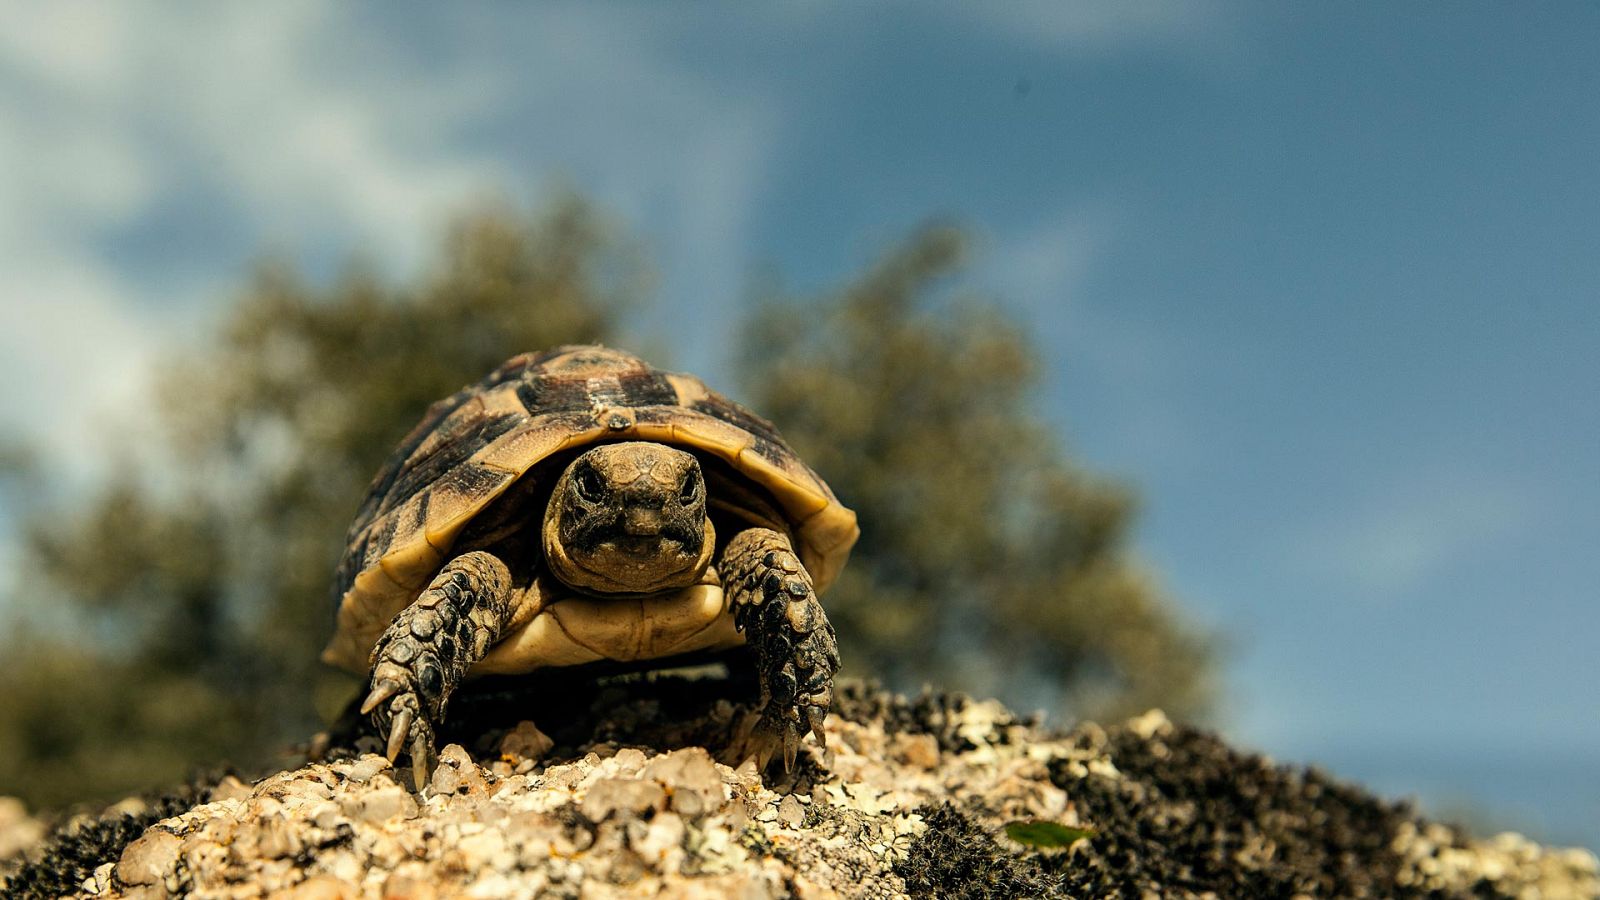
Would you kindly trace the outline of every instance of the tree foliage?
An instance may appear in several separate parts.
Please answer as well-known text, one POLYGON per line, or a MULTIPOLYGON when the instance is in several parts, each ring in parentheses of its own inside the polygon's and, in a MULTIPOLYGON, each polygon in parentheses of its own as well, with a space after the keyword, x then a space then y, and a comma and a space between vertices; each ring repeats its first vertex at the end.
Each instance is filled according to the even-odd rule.
POLYGON ((864 533, 829 603, 847 661, 906 685, 926 680, 1047 704, 1081 714, 1111 715, 1160 704, 1181 715, 1199 712, 1209 699, 1209 642, 1184 625, 1128 550, 1129 527, 1134 508, 1129 491, 1073 465, 1030 403, 1040 364, 1024 332, 994 307, 940 291, 960 268, 965 242, 955 229, 930 226, 887 254, 862 276, 832 294, 807 302, 769 295, 749 325, 743 367, 755 406, 775 420, 861 517, 864 533))
MULTIPOLYGON (((253 763, 311 731, 355 691, 352 681, 316 662, 331 627, 329 582, 348 524, 374 471, 429 403, 478 378, 515 353, 565 343, 617 339, 623 314, 643 297, 649 280, 638 251, 574 197, 530 217, 499 210, 466 217, 448 233, 440 266, 411 283, 395 285, 359 270, 326 287, 312 286, 283 263, 260 266, 210 345, 177 353, 163 380, 161 415, 171 457, 157 466, 124 466, 99 494, 74 506, 43 504, 28 513, 13 611, 26 613, 0 651, 0 790, 46 804, 105 797, 181 778, 197 762, 253 763)), ((862 516, 864 540, 829 602, 853 672, 1017 695, 1017 684, 1041 684, 1095 712, 1155 703, 1190 711, 1206 696, 1206 644, 1181 626, 1126 551, 1129 494, 1072 467, 1028 403, 1038 364, 1021 332, 991 307, 935 304, 937 287, 956 267, 961 241, 953 231, 923 232, 838 293, 804 304, 771 298, 752 317, 740 346, 749 395, 862 516)))

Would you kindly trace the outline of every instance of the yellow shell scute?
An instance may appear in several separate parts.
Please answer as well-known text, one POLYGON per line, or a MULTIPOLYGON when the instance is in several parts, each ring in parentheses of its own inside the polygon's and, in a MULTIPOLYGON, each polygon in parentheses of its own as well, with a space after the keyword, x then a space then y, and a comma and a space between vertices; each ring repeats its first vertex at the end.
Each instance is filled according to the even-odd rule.
POLYGON ((748 449, 740 453, 737 463, 740 469, 771 491, 794 519, 802 522, 809 519, 827 507, 830 502, 828 497, 818 492, 813 486, 796 481, 788 471, 773 464, 752 450, 748 449))
POLYGON ((737 463, 741 454, 753 444, 754 438, 746 432, 708 416, 698 416, 691 422, 671 423, 675 442, 700 448, 713 453, 731 463, 737 463))
POLYGON ((852 548, 861 533, 854 512, 835 501, 802 523, 798 530, 803 546, 801 554, 812 574, 814 585, 819 594, 832 584, 847 561, 852 548))
POLYGON ((379 560, 379 567, 384 574, 397 585, 410 592, 420 591, 444 561, 441 552, 426 541, 415 538, 404 544, 394 547, 379 560))

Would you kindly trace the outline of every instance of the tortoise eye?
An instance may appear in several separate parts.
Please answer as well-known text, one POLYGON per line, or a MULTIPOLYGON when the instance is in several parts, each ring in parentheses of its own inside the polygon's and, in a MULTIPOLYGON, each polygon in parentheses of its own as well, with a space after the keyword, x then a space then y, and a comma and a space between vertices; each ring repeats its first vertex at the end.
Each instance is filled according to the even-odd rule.
POLYGON ((678 499, 681 504, 687 505, 695 501, 698 491, 700 476, 697 470, 691 469, 685 478, 678 499))
POLYGON ((575 475, 574 482, 578 495, 583 499, 589 502, 597 502, 604 498, 605 490, 604 481, 598 472, 591 466, 586 465, 580 468, 575 475))

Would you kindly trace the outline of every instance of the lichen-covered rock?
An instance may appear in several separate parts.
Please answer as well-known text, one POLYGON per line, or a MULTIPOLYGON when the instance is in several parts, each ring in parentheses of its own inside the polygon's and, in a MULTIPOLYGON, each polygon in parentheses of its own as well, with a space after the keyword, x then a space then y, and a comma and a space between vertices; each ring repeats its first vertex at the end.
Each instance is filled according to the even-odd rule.
POLYGON ((1510 834, 1480 842, 1331 779, 1235 752, 1208 734, 1172 725, 1156 712, 1109 729, 1088 724, 1062 734, 1017 719, 997 704, 934 696, 909 701, 855 684, 845 684, 827 727, 828 751, 809 748, 783 784, 765 783, 752 764, 730 768, 712 754, 741 713, 716 683, 644 683, 604 689, 592 696, 587 718, 545 737, 512 719, 445 749, 428 789, 417 796, 401 786, 410 780, 377 755, 352 753, 235 787, 218 784, 210 800, 160 820, 77 877, 79 895, 103 897, 247 897, 276 893, 303 898, 456 897, 768 897, 1293 896, 1586 898, 1600 896, 1600 865, 1585 851, 1552 851, 1510 834), (1092 832, 1065 850, 1039 850, 1006 837, 1005 824, 1042 819, 1092 832))
POLYGON ((161 885, 175 877, 181 848, 184 842, 172 832, 159 828, 152 828, 125 848, 115 869, 117 879, 127 885, 161 885))

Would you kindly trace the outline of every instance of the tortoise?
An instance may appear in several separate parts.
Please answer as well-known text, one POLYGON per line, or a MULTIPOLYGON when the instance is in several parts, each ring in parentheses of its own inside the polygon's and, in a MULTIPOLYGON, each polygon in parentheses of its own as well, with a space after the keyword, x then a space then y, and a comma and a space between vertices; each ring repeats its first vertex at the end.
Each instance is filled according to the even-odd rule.
POLYGON ((787 770, 808 731, 821 743, 839 660, 835 635, 818 598, 836 577, 859 533, 855 516, 795 454, 770 423, 688 375, 661 371, 622 350, 587 344, 516 356, 479 381, 432 405, 379 471, 351 527, 335 579, 336 631, 321 658, 371 680, 360 710, 386 738, 390 762, 408 751, 419 790, 433 758, 436 725, 444 720, 451 696, 468 676, 524 673, 547 667, 618 663, 652 668, 697 654, 746 646, 752 649, 760 691, 759 716, 737 748, 765 768, 780 749, 787 770))

